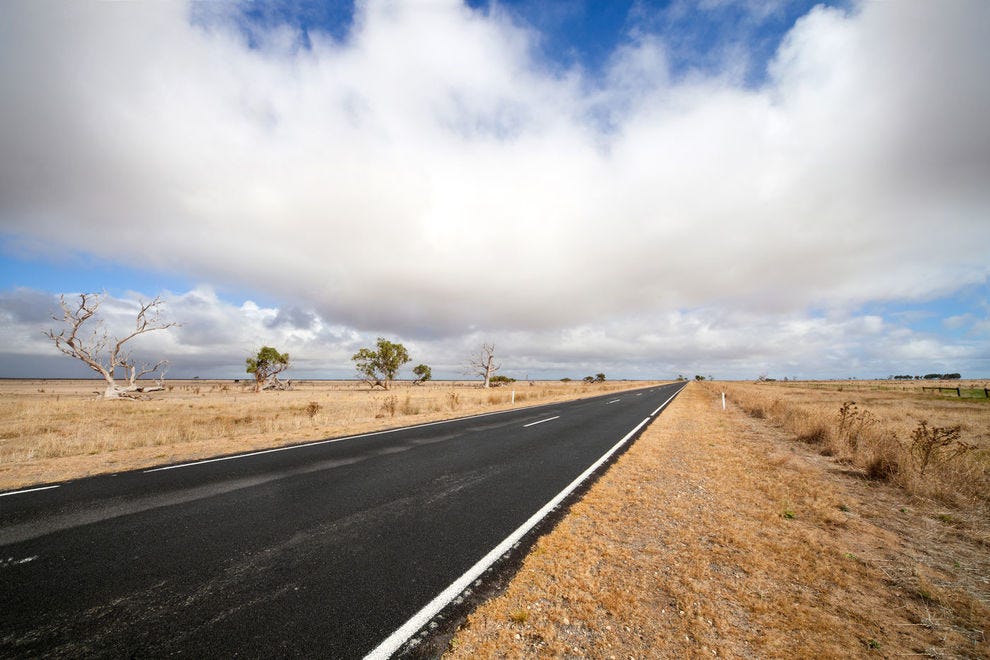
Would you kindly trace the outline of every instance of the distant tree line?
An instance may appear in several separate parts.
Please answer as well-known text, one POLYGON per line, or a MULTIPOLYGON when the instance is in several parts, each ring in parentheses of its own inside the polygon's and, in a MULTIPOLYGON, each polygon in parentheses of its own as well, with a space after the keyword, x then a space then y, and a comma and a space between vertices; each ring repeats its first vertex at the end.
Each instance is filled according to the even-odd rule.
POLYGON ((943 374, 935 373, 931 373, 923 376, 901 375, 897 375, 889 376, 888 379, 895 380, 956 380, 961 379, 961 374, 957 373, 949 373, 943 374))

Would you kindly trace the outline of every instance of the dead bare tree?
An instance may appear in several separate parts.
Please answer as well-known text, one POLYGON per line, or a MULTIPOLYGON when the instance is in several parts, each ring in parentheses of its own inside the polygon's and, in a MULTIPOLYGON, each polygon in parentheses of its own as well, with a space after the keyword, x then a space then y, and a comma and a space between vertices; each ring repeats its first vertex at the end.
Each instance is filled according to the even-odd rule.
POLYGON ((154 391, 163 389, 164 373, 168 364, 167 360, 161 360, 156 363, 137 363, 125 346, 131 340, 140 335, 157 330, 163 330, 179 324, 161 320, 159 311, 163 302, 158 296, 149 303, 140 302, 134 330, 122 338, 112 337, 100 319, 96 316, 102 301, 99 294, 79 294, 79 302, 74 305, 67 302, 64 295, 59 297, 63 317, 53 316, 53 320, 63 322, 67 327, 56 333, 53 328, 44 333, 55 343, 56 348, 64 354, 81 361, 105 380, 106 386, 103 397, 109 399, 128 397, 131 392, 154 391), (155 387, 141 388, 136 382, 143 377, 160 371, 155 387), (123 371, 122 384, 116 377, 118 368, 123 371))
POLYGON ((491 379, 495 372, 501 368, 501 364, 494 362, 495 345, 484 343, 478 356, 470 358, 468 365, 468 374, 481 376, 484 380, 483 387, 486 388, 490 387, 491 379))

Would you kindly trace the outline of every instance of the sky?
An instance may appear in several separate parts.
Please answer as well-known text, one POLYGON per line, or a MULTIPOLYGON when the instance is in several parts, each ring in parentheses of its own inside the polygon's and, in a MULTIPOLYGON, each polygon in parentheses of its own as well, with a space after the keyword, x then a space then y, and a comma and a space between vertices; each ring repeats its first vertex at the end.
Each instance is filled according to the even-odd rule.
POLYGON ((162 297, 167 317, 182 325, 135 339, 135 356, 170 360, 169 377, 244 378, 244 359, 266 344, 290 353, 294 378, 354 378, 353 353, 382 337, 405 344, 414 364, 428 363, 436 378, 460 378, 483 343, 494 343, 504 375, 521 379, 579 378, 601 372, 612 378, 865 378, 957 372, 972 378, 990 378, 990 8, 985 0, 814 3, 778 0, 619 1, 365 0, 358 2, 124 3, 9 0, 0 9, 0 377, 68 377, 92 375, 47 340, 60 295, 101 292, 104 327, 117 334, 132 324, 138 301, 162 297))

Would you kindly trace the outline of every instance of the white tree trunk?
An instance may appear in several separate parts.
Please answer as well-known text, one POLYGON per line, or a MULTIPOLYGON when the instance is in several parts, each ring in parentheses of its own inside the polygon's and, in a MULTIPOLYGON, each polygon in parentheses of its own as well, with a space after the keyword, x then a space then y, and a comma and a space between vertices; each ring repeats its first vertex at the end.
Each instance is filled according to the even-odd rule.
POLYGON ((490 388, 490 381, 492 373, 493 355, 489 355, 486 362, 485 367, 485 375, 483 388, 490 388))

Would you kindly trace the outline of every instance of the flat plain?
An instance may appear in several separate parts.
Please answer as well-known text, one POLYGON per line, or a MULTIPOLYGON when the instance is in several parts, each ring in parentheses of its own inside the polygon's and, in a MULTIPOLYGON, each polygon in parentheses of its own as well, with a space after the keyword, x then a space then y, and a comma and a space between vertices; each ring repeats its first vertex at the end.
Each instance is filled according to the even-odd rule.
MULTIPOLYGON (((955 657, 990 657, 990 407, 982 382, 943 383, 945 391, 922 390, 938 383, 882 381, 693 383, 533 549, 504 592, 481 606, 449 641, 436 640, 453 657, 809 657, 857 655, 955 657)), ((644 383, 515 383, 513 387, 484 390, 471 383, 400 384, 386 393, 356 383, 302 382, 289 392, 252 393, 248 384, 225 381, 179 381, 147 400, 107 402, 95 399, 96 381, 0 381, 0 489, 376 430, 638 387, 644 383)))
POLYGON ((102 380, 0 380, 0 491, 106 473, 122 471, 327 438, 363 433, 516 407, 580 398, 640 387, 648 383, 629 381, 595 383, 526 381, 484 390, 475 382, 432 382, 421 386, 397 381, 389 391, 371 390, 363 383, 351 381, 295 381, 291 390, 254 393, 253 382, 224 380, 168 381, 165 391, 152 393, 139 400, 101 400, 102 380))

